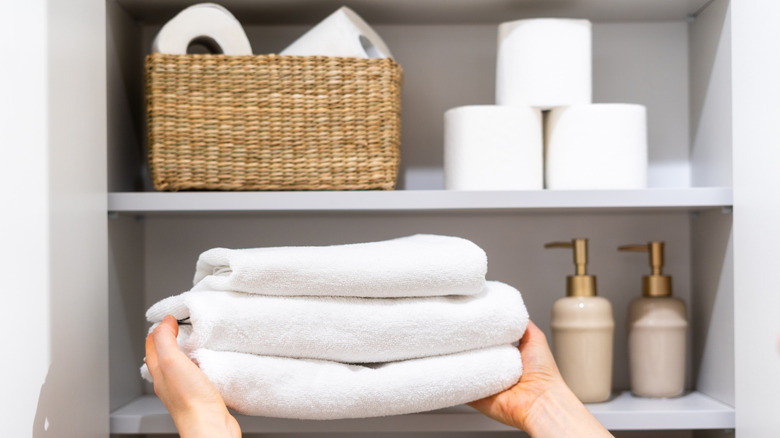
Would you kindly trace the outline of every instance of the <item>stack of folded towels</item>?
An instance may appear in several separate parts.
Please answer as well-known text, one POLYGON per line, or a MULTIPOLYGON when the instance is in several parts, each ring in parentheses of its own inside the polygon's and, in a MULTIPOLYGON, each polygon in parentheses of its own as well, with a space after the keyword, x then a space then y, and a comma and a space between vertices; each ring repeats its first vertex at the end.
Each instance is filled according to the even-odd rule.
MULTIPOLYGON (((303 419, 357 418, 412 413, 448 407, 489 396, 515 385, 523 372, 519 353, 513 344, 523 336, 529 318, 519 291, 505 284, 486 280, 487 258, 483 250, 466 239, 436 235, 415 235, 386 241, 318 247, 286 247, 243 249, 215 248, 202 253, 197 263, 194 286, 190 291, 159 301, 145 315, 154 328, 168 313, 180 321, 178 343, 217 387, 229 407, 242 414, 303 419)), ((142 375, 151 381, 144 364, 142 375)))

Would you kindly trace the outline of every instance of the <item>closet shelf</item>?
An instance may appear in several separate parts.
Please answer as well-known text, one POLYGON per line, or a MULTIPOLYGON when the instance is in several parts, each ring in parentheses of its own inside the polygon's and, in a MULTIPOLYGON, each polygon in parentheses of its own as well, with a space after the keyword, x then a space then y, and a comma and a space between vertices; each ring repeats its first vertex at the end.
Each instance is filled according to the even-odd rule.
MULTIPOLYGON (((698 392, 693 392, 676 399, 645 399, 635 397, 624 391, 608 402, 588 405, 589 409, 601 423, 611 430, 673 430, 730 429, 735 427, 735 414, 733 408, 698 392)), ((320 421, 237 416, 243 433, 298 433, 321 432, 341 433, 356 432, 469 432, 508 431, 513 429, 492 420, 466 406, 456 407, 429 412, 399 416, 359 419, 320 421)), ((158 397, 151 395, 138 398, 111 413, 110 430, 111 434, 150 434, 177 433, 174 424, 158 397)))
POLYGON ((728 188, 682 188, 660 189, 638 190, 597 190, 481 191, 448 191, 440 190, 277 192, 122 192, 108 193, 108 209, 109 213, 130 214, 229 212, 302 212, 325 211, 345 212, 366 211, 467 211, 512 210, 516 211, 595 210, 643 211, 650 210, 674 211, 679 210, 694 211, 727 207, 732 206, 732 190, 728 188))

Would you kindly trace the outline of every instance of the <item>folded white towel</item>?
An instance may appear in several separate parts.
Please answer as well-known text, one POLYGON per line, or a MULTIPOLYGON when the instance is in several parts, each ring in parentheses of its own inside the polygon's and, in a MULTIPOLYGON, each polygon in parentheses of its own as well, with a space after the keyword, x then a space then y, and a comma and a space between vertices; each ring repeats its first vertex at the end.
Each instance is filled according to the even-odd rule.
POLYGON ((189 325, 179 326, 179 345, 187 353, 203 348, 263 355, 329 360, 350 363, 385 362, 451 353, 517 342, 524 332, 529 318, 520 293, 511 286, 490 280, 478 295, 408 298, 304 297, 264 296, 232 292, 187 292, 159 301, 147 311, 147 320, 158 324, 167 313, 180 320, 188 318, 189 325))
MULTIPOLYGON (((464 403, 485 397, 509 388, 517 382, 523 372, 519 350, 511 344, 454 354, 369 366, 351 365, 333 362, 260 356, 240 353, 220 352, 203 349, 195 351, 192 357, 221 393, 227 405, 242 414, 275 417, 306 419, 324 419, 357 418, 404 414, 439 409, 464 403)), ((149 380, 150 376, 144 366, 141 373, 149 380)))
POLYGON ((483 288, 487 267, 487 257, 482 249, 468 240, 456 237, 419 234, 385 241, 342 245, 311 247, 281 247, 242 249, 213 248, 201 254, 197 263, 193 290, 232 291, 272 295, 300 295, 378 297, 398 297, 478 294, 483 288))

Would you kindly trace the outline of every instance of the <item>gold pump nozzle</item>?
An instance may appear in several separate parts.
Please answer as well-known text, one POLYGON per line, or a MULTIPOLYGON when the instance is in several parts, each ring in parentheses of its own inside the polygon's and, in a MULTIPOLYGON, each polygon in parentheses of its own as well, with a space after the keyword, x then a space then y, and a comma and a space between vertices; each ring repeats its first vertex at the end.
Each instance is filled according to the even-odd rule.
POLYGON ((664 242, 658 241, 654 241, 644 245, 626 245, 618 247, 618 251, 626 251, 649 252, 649 261, 651 269, 651 274, 643 277, 643 295, 649 297, 662 297, 671 296, 672 292, 672 282, 670 276, 661 274, 664 263, 664 242))
POLYGON ((574 262, 575 266, 575 275, 567 276, 567 296, 587 297, 597 295, 596 280, 595 276, 587 275, 587 239, 574 239, 570 242, 552 242, 545 244, 544 248, 562 248, 573 249, 574 262))

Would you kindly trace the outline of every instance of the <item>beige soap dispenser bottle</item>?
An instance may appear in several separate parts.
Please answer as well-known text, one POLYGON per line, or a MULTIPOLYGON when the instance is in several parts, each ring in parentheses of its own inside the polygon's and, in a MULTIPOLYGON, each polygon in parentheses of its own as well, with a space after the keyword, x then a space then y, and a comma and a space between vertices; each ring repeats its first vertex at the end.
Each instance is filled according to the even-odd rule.
POLYGON ((570 248, 574 250, 575 275, 567 276, 567 297, 556 300, 552 312, 552 340, 555 359, 565 382, 582 402, 591 403, 606 401, 610 397, 612 378, 614 324, 611 304, 607 299, 597 296, 595 276, 587 275, 587 239, 575 239, 571 242, 555 242, 546 244, 544 248, 570 248))
POLYGON ((686 305, 682 300, 672 297, 672 284, 671 277, 661 273, 664 262, 664 242, 651 242, 646 245, 630 245, 618 247, 619 251, 638 251, 649 252, 651 274, 643 277, 642 288, 642 297, 636 298, 630 303, 627 320, 630 382, 632 392, 637 396, 659 398, 680 396, 684 389, 687 328, 686 305))

